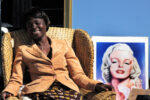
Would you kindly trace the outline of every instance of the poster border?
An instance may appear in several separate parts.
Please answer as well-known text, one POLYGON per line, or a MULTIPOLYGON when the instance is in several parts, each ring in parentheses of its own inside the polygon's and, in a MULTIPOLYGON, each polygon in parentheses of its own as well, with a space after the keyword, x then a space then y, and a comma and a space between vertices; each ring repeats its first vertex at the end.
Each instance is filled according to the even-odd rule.
POLYGON ((149 69, 148 64, 149 66, 148 59, 149 59, 148 54, 149 56, 148 49, 149 51, 148 46, 149 46, 148 41, 149 38, 147 37, 133 37, 129 36, 131 37, 119 36, 120 37, 116 36, 92 36, 91 38, 93 42, 94 48, 94 56, 93 71, 93 79, 96 80, 96 47, 97 49, 96 44, 98 42, 118 42, 133 43, 138 43, 142 42, 140 43, 145 43, 145 73, 146 71, 145 76, 145 83, 146 81, 145 85, 145 89, 149 89, 149 77, 148 73, 149 69))

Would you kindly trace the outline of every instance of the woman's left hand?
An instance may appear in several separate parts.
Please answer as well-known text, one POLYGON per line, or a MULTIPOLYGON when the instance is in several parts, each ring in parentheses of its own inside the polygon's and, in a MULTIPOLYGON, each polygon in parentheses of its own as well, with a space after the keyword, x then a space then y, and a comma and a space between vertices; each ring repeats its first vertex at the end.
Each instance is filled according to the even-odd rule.
POLYGON ((108 91, 112 91, 113 89, 113 87, 109 85, 101 83, 97 83, 95 87, 95 91, 97 92, 108 91))

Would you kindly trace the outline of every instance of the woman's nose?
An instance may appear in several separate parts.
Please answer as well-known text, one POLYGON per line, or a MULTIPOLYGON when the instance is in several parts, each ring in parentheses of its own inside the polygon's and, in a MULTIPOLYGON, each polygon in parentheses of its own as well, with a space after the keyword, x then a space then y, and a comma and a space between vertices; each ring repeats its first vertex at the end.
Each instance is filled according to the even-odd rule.
POLYGON ((119 67, 122 68, 123 68, 123 64, 119 64, 119 67))

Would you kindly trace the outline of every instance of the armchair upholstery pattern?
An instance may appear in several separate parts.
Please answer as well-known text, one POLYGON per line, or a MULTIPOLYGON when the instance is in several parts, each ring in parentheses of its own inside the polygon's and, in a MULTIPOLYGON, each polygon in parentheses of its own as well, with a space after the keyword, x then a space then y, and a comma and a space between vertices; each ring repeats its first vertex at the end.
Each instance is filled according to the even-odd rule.
MULTIPOLYGON (((91 39, 87 32, 81 29, 62 28, 56 27, 50 27, 47 32, 47 36, 51 38, 60 39, 64 39, 68 41, 73 48, 75 52, 77 57, 78 57, 81 64, 85 73, 89 78, 93 78, 93 63, 94 55, 93 44, 91 39)), ((30 40, 30 39, 27 33, 23 30, 19 30, 11 32, 4 34, 4 36, 2 38, 2 45, 1 50, 2 48, 2 66, 4 79, 4 83, 5 87, 8 83, 11 75, 12 64, 14 59, 15 52, 18 46, 24 44, 28 44, 30 40)), ((112 91, 95 94, 89 95, 91 94, 90 92, 92 91, 87 91, 83 89, 81 89, 81 93, 90 97, 90 100, 98 100, 99 97, 99 100, 106 100, 101 98, 107 98, 107 100, 113 100, 114 97, 115 99, 115 95, 112 91), (96 95, 96 97, 92 97, 95 95, 96 95), (111 99, 108 99, 109 98, 111 99)))

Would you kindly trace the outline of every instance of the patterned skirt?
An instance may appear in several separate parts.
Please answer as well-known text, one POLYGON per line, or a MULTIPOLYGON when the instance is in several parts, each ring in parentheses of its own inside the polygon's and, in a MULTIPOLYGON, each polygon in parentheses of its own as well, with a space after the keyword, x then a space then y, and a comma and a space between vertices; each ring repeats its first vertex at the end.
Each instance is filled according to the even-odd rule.
POLYGON ((57 81, 55 81, 49 89, 41 93, 37 93, 27 94, 26 96, 32 99, 33 100, 83 100, 83 96, 79 93, 65 86, 59 82, 57 81))

